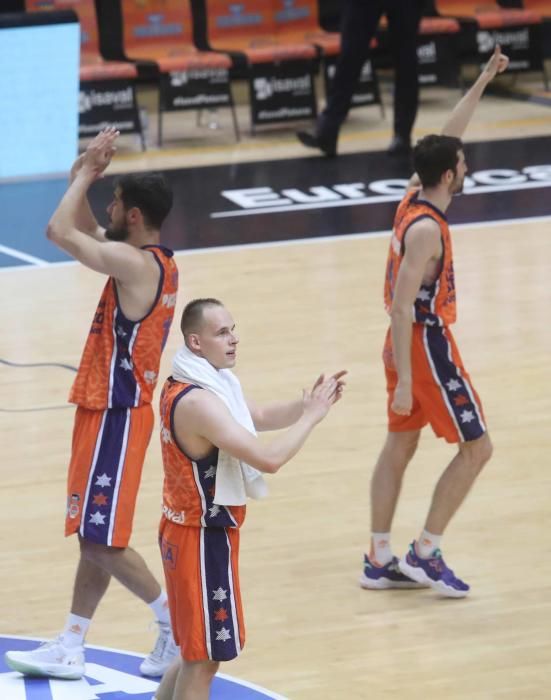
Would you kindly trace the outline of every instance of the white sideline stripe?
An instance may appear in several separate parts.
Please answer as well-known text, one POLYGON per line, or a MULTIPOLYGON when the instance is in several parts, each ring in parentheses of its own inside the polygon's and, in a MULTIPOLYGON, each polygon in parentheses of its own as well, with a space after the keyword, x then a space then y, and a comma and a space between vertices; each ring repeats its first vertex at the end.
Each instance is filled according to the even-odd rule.
POLYGON ((234 643, 238 654, 240 654, 242 650, 240 640, 240 630, 237 612, 237 604, 234 593, 234 583, 232 561, 232 546, 227 532, 225 532, 226 541, 228 549, 228 578, 230 593, 231 612, 234 636, 234 643))
POLYGON ((84 537, 86 511, 89 501, 93 478, 103 437, 107 415, 107 409, 103 413, 101 424, 96 440, 93 457, 86 489, 84 502, 82 507, 80 524, 79 529, 80 534, 84 537))
POLYGON ((465 434, 455 415, 448 396, 445 385, 441 382, 431 354, 431 348, 428 339, 428 328, 426 325, 423 329, 423 344, 428 362, 436 385, 440 390, 444 403, 460 438, 460 442, 465 442, 465 434))
POLYGON ((128 437, 132 420, 130 410, 130 408, 127 408, 122 444, 115 479, 116 479, 111 505, 110 520, 109 524, 107 545, 112 547, 112 540, 117 514, 119 493, 125 470, 125 463, 127 455, 128 445, 128 437))
MULTIPOLYGON (((201 526, 200 539, 200 568, 201 584, 203 611, 203 616, 205 628, 205 643, 207 650, 208 658, 212 660, 212 645, 209 610, 209 599, 207 585, 206 570, 205 547, 205 540, 206 528, 201 526)), ((194 470, 197 468, 194 462, 194 470)))
POLYGON ((8 256, 13 257, 32 264, 33 265, 42 267, 51 265, 47 261, 37 257, 31 255, 10 247, 0 244, 0 252, 8 256))
MULTIPOLYGON (((214 212, 209 216, 212 218, 226 218, 242 216, 247 216, 280 212, 289 212, 314 209, 334 208, 370 204, 403 200, 405 192, 398 194, 378 195, 337 200, 309 202, 289 205, 269 206, 245 209, 214 212)), ((492 185, 478 186, 463 190, 462 195, 471 195, 512 191, 547 187, 551 187, 551 181, 531 181, 530 182, 505 185, 492 185)))
MULTIPOLYGON (((347 241, 386 237, 391 235, 392 231, 388 229, 379 231, 322 236, 266 242, 219 246, 186 250, 176 250, 174 255, 183 257, 233 251, 237 252, 245 250, 321 244, 329 242, 347 241)), ((450 224, 453 235, 453 231, 474 228, 492 228, 514 224, 542 223, 551 221, 551 215, 487 221, 450 224)), ((67 266, 80 265, 76 260, 52 262, 45 261, 39 266, 12 266, 0 267, 0 274, 5 271, 13 271, 24 272, 30 270, 35 270, 39 267, 44 268, 53 268, 67 266)))

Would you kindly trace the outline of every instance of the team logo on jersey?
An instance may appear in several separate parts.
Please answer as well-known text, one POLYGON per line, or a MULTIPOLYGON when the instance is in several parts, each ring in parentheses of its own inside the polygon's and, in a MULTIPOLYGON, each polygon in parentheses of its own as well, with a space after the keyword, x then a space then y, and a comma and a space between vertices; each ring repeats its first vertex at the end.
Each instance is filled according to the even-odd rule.
MULTIPOLYGON (((132 653, 96 647, 86 647, 86 674, 82 679, 74 681, 34 678, 25 678, 18 673, 11 671, 4 662, 5 651, 25 651, 35 648, 41 640, 4 636, 0 636, 0 699, 5 700, 65 700, 69 697, 73 700, 152 700, 159 681, 143 677, 139 671, 139 665, 143 657, 132 653)), ((275 694, 249 683, 218 674, 214 680, 212 694, 218 700, 287 700, 282 696, 275 694)))
POLYGON ((77 517, 80 511, 80 495, 73 493, 68 497, 67 512, 69 517, 73 519, 77 517))

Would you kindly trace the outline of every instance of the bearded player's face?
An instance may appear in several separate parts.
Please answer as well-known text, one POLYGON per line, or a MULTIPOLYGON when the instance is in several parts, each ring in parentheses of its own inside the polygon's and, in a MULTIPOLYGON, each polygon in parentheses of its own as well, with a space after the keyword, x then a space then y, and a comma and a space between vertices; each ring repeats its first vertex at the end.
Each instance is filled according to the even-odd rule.
POLYGON ((114 193, 112 202, 108 206, 107 211, 109 218, 109 225, 105 233, 106 239, 113 241, 123 241, 127 240, 129 233, 126 220, 126 212, 121 197, 120 189, 116 188, 114 193))

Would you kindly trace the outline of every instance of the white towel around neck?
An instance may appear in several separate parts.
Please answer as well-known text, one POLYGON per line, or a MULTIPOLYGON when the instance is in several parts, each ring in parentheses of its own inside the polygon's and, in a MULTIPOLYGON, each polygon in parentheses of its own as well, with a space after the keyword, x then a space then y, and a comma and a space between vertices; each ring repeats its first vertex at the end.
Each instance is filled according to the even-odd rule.
MULTIPOLYGON (((194 384, 214 393, 224 402, 235 420, 252 434, 256 435, 255 427, 238 378, 228 369, 217 370, 205 359, 194 354, 184 344, 176 354, 173 361, 172 376, 177 381, 194 384)), ((214 503, 220 505, 245 505, 248 496, 256 499, 265 497, 268 492, 266 483, 261 472, 220 449, 218 458, 215 489, 214 503)))

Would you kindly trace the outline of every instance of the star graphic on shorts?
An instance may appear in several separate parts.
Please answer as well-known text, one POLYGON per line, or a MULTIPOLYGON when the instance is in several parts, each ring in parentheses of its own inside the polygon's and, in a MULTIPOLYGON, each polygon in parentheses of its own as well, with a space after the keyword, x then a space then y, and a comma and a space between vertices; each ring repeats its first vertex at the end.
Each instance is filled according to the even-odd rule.
POLYGON ((223 589, 220 586, 217 590, 213 591, 213 600, 215 600, 221 602, 227 599, 227 590, 223 589))
POLYGON ((224 627, 220 628, 222 629, 216 631, 216 640, 214 641, 222 641, 224 642, 230 639, 231 639, 231 634, 229 630, 224 627))
POLYGON ((416 298, 422 301, 427 301, 431 298, 430 294, 427 290, 423 289, 421 289, 418 293, 416 298))
POLYGON ((93 498, 93 504, 100 506, 106 506, 108 502, 108 501, 107 497, 102 493, 98 493, 100 494, 96 494, 93 498))
POLYGON ((424 324, 431 327, 435 325, 437 323, 432 319, 426 319, 424 324))
POLYGON ((460 395, 456 395, 453 399, 454 404, 459 407, 461 406, 468 405, 470 402, 469 398, 462 394, 458 394, 460 395))
POLYGON ((219 621, 223 622, 228 618, 228 614, 224 608, 220 608, 214 612, 214 620, 219 621))
POLYGON ((123 358, 120 362, 119 366, 123 369, 129 371, 133 369, 133 365, 131 361, 125 358, 123 358))
POLYGON ((95 486, 99 486, 103 488, 106 487, 110 487, 111 485, 111 481, 112 477, 108 477, 105 473, 100 476, 99 475, 95 483, 95 486))
POLYGON ((89 522, 98 525, 104 525, 106 516, 98 512, 95 513, 90 515, 90 518, 89 522))
POLYGON ((446 386, 449 391, 456 391, 461 388, 461 384, 458 380, 454 379, 452 379, 446 383, 446 386))
POLYGON ((204 477, 205 479, 212 478, 216 475, 216 467, 214 466, 212 466, 205 472, 204 477))
POLYGON ((126 337, 127 334, 122 327, 123 326, 118 326, 116 331, 118 336, 122 338, 126 337))
POLYGON ((216 504, 215 504, 210 508, 209 509, 210 517, 213 518, 217 516, 220 512, 220 506, 216 504))
POLYGON ((468 410, 464 410, 460 415, 461 421, 463 423, 469 423, 474 420, 475 420, 475 417, 473 411, 468 410))

